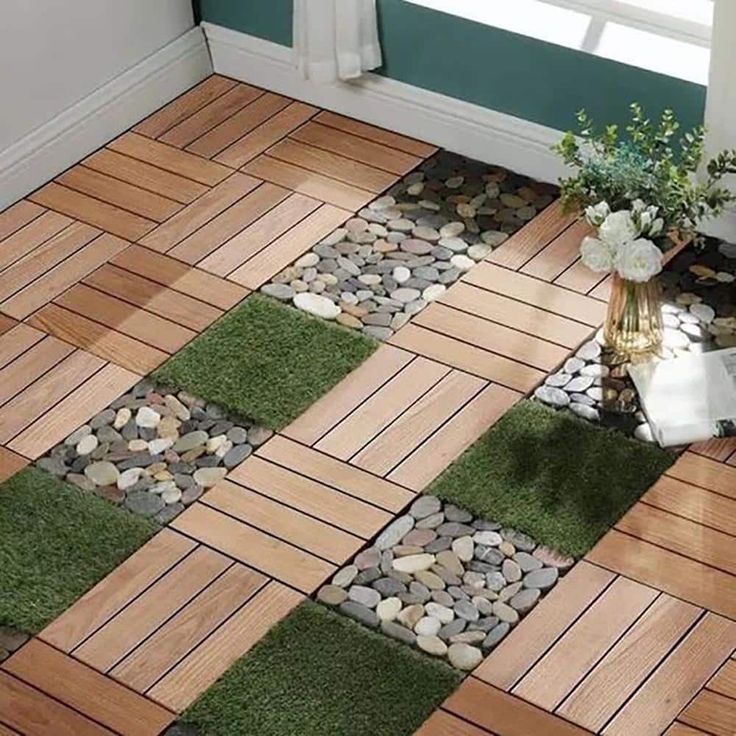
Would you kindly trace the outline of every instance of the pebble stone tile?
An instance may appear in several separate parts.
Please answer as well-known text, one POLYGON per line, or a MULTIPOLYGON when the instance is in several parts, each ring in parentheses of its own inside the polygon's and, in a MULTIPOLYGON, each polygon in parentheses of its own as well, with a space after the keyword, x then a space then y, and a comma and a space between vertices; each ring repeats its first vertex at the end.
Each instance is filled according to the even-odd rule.
MULTIPOLYGON (((658 358, 664 360, 736 345, 736 245, 709 239, 704 250, 688 249, 676 256, 659 278, 663 289, 662 313, 664 326, 663 347, 658 358)), ((535 398, 550 406, 567 409, 586 420, 617 428, 645 442, 654 442, 651 430, 642 411, 635 387, 628 375, 628 364, 615 363, 606 349, 600 330, 594 339, 582 345, 559 369, 548 376, 534 394, 535 398)))
POLYGON ((0 625, 0 662, 4 661, 12 654, 18 650, 30 639, 30 635, 14 627, 6 625, 0 625))
POLYGON ((87 491, 93 492, 136 513, 166 524, 201 496, 205 489, 213 486, 271 436, 272 431, 248 422, 229 418, 220 407, 183 392, 173 393, 160 389, 144 379, 131 390, 74 432, 36 463, 39 467, 87 491))
POLYGON ((574 563, 573 559, 538 544, 525 534, 479 518, 451 504, 444 504, 435 496, 421 495, 414 502, 406 514, 395 519, 380 533, 371 546, 362 551, 316 592, 317 600, 370 627, 429 654, 446 659, 459 670, 471 671, 548 592, 574 563))
POLYGON ((553 186, 533 181, 505 170, 442 151, 375 200, 262 287, 263 293, 312 314, 361 331, 380 340, 387 340, 416 313, 441 296, 447 288, 550 203, 557 190, 553 186))

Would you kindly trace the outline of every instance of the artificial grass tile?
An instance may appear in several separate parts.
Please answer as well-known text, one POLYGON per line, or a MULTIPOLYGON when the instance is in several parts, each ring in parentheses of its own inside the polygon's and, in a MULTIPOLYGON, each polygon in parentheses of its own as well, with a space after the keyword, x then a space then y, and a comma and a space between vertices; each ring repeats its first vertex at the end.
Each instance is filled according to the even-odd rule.
POLYGON ((27 468, 0 485, 0 625, 9 625, 31 633, 38 632, 151 537, 159 528, 154 522, 136 516, 90 493, 68 484, 37 468, 27 468))
POLYGON ((598 427, 567 412, 556 411, 528 399, 516 405, 434 482, 429 491, 476 514, 529 534, 539 542, 574 556, 583 556, 595 543, 658 478, 674 461, 673 455, 657 447, 628 438, 616 431, 598 427))
POLYGON ((409 736, 458 685, 462 677, 452 668, 357 624, 314 603, 306 602, 274 628, 244 657, 240 660, 184 714, 183 720, 209 736, 369 736, 409 736))
POLYGON ((277 430, 285 426, 366 359, 378 346, 377 342, 351 330, 315 318, 263 296, 253 294, 243 304, 222 318, 155 372, 154 378, 159 383, 187 391, 222 406, 231 412, 277 430))

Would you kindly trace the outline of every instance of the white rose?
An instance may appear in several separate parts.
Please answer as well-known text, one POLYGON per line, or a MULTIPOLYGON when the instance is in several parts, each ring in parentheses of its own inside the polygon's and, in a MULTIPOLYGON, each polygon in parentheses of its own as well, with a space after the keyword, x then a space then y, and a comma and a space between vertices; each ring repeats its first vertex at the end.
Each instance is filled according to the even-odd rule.
POLYGON ((652 241, 642 238, 625 243, 619 247, 615 257, 615 267, 621 277, 627 280, 638 282, 645 282, 662 270, 662 253, 652 241))
POLYGON ((611 249, 615 249, 623 244, 633 240, 639 235, 639 231, 631 215, 631 212, 627 210, 620 210, 609 215, 601 225, 599 229, 599 238, 605 242, 611 249))
POLYGON ((590 206, 585 209, 585 217, 589 224, 594 227, 599 227, 608 216, 610 213, 610 208, 607 202, 602 201, 594 206, 590 206))
POLYGON ((589 237, 585 237, 581 243, 580 252, 582 262, 591 270, 597 273, 609 273, 613 267, 613 253, 610 247, 605 243, 597 238, 589 237))
POLYGON ((649 230, 649 234, 651 237, 655 237, 661 233, 664 225, 663 218, 658 218, 653 221, 651 226, 649 230))

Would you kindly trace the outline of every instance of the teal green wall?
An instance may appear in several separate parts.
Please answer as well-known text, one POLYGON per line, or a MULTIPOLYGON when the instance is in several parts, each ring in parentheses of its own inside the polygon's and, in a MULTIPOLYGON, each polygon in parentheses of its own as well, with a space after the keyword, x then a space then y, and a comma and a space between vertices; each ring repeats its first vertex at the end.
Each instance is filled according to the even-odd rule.
MULTIPOLYGON (((702 123, 706 92, 703 86, 658 74, 435 11, 400 0, 378 0, 384 66, 380 73, 397 80, 559 129, 566 129, 574 126, 574 112, 584 106, 596 121, 621 122, 627 117, 629 103, 634 100, 641 101, 653 116, 666 107, 675 108, 685 128, 702 123)), ((291 0, 199 0, 203 19, 285 45, 291 45, 291 0)), ((494 2, 499 0, 477 0, 481 2, 494 2)))

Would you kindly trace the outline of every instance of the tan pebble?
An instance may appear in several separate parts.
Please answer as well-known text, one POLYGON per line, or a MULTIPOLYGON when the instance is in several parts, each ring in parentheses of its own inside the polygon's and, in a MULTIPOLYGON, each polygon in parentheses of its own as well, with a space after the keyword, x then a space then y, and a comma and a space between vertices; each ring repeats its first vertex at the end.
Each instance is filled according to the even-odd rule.
POLYGON ((344 326, 356 329, 361 329, 363 325, 357 317, 347 312, 345 306, 351 307, 353 305, 345 305, 341 304, 343 312, 337 315, 336 322, 344 326))
POLYGON ((504 540, 499 546, 498 548, 502 553, 508 557, 512 557, 516 552, 515 547, 509 541, 504 540))
POLYGON ((132 452, 145 452, 148 448, 148 442, 144 440, 140 439, 130 440, 128 444, 128 449, 132 452))

